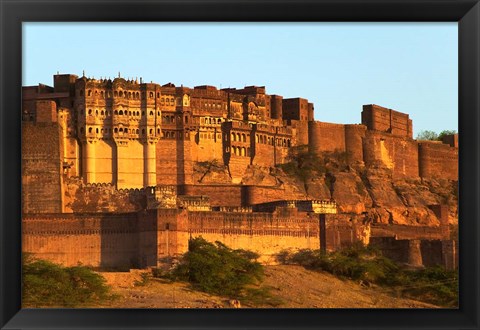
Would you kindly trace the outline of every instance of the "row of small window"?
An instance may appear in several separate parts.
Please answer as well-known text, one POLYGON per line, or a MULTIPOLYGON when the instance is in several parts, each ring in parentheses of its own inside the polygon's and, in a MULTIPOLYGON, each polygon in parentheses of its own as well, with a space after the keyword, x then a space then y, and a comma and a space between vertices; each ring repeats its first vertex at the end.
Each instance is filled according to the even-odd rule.
MULTIPOLYGON (((136 116, 140 116, 140 112, 138 111, 130 111, 116 110, 112 112, 115 114, 113 115, 123 115, 136 116)), ((107 110, 107 111, 100 110, 102 111, 95 110, 95 114, 92 109, 88 109, 88 115, 92 115, 99 116, 97 115, 104 116, 110 116, 111 112, 107 110)), ((150 111, 148 115, 153 116, 154 115, 154 111, 150 111)), ((84 114, 83 110, 80 110, 80 115, 84 114)), ((142 116, 144 116, 146 111, 142 111, 142 116)), ((160 111, 157 111, 157 115, 160 116, 160 111)))
POLYGON ((289 139, 283 138, 274 138, 268 137, 264 135, 260 135, 256 134, 256 143, 272 145, 280 146, 285 147, 290 147, 291 145, 291 140, 289 139))
MULTIPOLYGON (((222 109, 222 103, 210 103, 198 101, 192 101, 192 106, 194 107, 206 109, 222 109)), ((225 103, 224 108, 225 109, 227 109, 227 105, 225 103)))
POLYGON ((247 135, 245 134, 236 133, 231 133, 231 141, 246 142, 247 142, 247 135))
MULTIPOLYGON (((171 115, 169 116, 163 116, 162 119, 162 123, 165 124, 177 123, 181 122, 181 117, 176 117, 176 119, 175 120, 175 116, 171 115)), ((184 122, 187 123, 188 123, 188 116, 185 116, 184 118, 184 122)))
MULTIPOLYGON (((99 94, 101 98, 105 98, 105 97, 109 98, 114 97, 122 97, 130 99, 140 99, 140 96, 145 99, 145 92, 141 92, 141 94, 138 92, 124 92, 120 90, 121 91, 109 91, 105 92, 100 90, 100 94, 96 89, 95 91, 89 90, 87 90, 87 96, 90 96, 89 97, 93 95, 98 96, 99 94)), ((149 98, 154 98, 154 92, 149 92, 149 98)), ((81 90, 79 92, 79 96, 83 96, 85 91, 81 90)), ((160 98, 160 93, 157 93, 157 98, 160 98)), ((174 98, 171 98, 171 100, 174 104, 174 98)), ((168 99, 167 100, 168 103, 170 100, 168 99)))
MULTIPOLYGON (((113 133, 118 134, 116 133, 129 134, 127 133, 134 134, 139 134, 139 129, 135 129, 121 128, 116 128, 112 129, 106 128, 105 129, 101 128, 102 129, 95 128, 95 130, 91 127, 88 128, 88 133, 93 135, 94 131, 97 134, 101 133, 102 134, 109 134, 113 131, 113 133)), ((154 129, 149 129, 149 133, 150 135, 154 134, 154 129)), ((141 132, 143 136, 144 135, 146 134, 146 130, 144 129, 143 128, 141 132)), ((84 133, 84 129, 82 126, 80 129, 80 133, 82 134, 84 133)), ((160 134, 161 132, 160 128, 157 128, 157 134, 160 134)))
POLYGON ((221 124, 222 121, 221 118, 207 118, 201 117, 200 120, 201 124, 221 124))
MULTIPOLYGON (((203 139, 215 139, 215 133, 200 133, 200 138, 203 139)), ((221 134, 217 134, 216 136, 217 140, 221 140, 221 134)))
POLYGON ((250 157, 251 153, 251 149, 249 147, 245 148, 246 147, 240 147, 232 146, 231 149, 228 147, 227 146, 225 151, 228 153, 229 151, 231 154, 232 155, 241 156, 250 157))

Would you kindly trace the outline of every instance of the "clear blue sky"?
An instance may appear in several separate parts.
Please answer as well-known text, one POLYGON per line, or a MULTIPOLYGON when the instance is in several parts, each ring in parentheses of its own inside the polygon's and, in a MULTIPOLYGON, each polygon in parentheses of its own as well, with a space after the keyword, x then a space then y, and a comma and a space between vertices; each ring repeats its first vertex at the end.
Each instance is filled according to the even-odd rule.
POLYGON ((206 84, 222 87, 242 87, 246 85, 266 86, 267 94, 277 94, 286 97, 304 97, 315 103, 315 120, 339 123, 360 123, 361 105, 374 103, 410 114, 413 121, 415 135, 421 130, 441 131, 447 129, 458 130, 458 23, 216 23, 23 23, 23 85, 52 84, 52 77, 56 72, 82 75, 83 69, 88 77, 116 77, 120 70, 122 77, 137 77, 163 84, 168 82, 189 87, 206 84))

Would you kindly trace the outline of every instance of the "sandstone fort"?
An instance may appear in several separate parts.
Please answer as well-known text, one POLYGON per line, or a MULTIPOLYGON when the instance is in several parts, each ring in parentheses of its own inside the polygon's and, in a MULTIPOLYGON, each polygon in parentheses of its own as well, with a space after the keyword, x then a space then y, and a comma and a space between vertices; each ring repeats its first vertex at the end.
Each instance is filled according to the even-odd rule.
POLYGON ((242 89, 201 86, 190 88, 169 83, 164 85, 122 78, 96 79, 67 74, 53 75, 53 86, 43 85, 23 87, 22 128, 22 172, 23 250, 47 259, 69 265, 81 263, 98 267, 155 267, 165 259, 187 251, 189 237, 200 235, 211 241, 219 240, 232 247, 255 250, 269 263, 280 250, 305 248, 333 250, 357 241, 379 245, 391 258, 415 265, 441 264, 449 268, 456 268, 456 242, 451 236, 450 227, 457 224, 458 135, 447 136, 441 141, 418 141, 413 139, 412 121, 408 114, 372 104, 363 106, 360 124, 328 123, 314 120, 314 105, 304 98, 289 98, 266 94, 266 87, 248 86, 242 89), (322 158, 329 157, 343 164, 334 169, 328 168, 323 175, 299 180, 289 175, 284 166, 292 161, 292 154, 300 149, 322 158))

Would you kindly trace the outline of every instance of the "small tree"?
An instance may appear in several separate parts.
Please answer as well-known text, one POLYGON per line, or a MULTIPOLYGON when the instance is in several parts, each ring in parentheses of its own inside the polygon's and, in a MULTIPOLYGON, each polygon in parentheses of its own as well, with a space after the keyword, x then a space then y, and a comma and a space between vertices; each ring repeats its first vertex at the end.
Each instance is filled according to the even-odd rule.
POLYGON ((183 257, 182 262, 174 269, 172 277, 190 282, 196 288, 205 292, 212 293, 234 297, 239 297, 242 291, 246 285, 255 283, 261 280, 263 276, 263 266, 254 260, 259 256, 252 252, 244 250, 233 250, 220 242, 211 243, 200 237, 189 239, 189 250, 183 257))
POLYGON ((442 140, 445 136, 457 134, 457 131, 455 130, 443 130, 438 136, 438 140, 441 141, 442 141, 442 140))
POLYGON ((433 141, 438 140, 439 137, 437 133, 433 131, 427 130, 421 130, 417 135, 417 140, 429 140, 433 141))

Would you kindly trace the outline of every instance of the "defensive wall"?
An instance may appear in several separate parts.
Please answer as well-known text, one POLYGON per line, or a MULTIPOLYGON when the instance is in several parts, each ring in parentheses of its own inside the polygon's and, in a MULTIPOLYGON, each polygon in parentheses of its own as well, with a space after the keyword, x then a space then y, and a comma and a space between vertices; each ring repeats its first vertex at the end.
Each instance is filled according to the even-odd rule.
POLYGON ((188 211, 184 209, 158 209, 127 213, 35 214, 27 214, 22 219, 22 244, 23 252, 30 253, 37 257, 66 265, 82 264, 97 267, 123 269, 153 267, 160 265, 165 258, 177 256, 187 251, 189 238, 201 236, 210 242, 219 241, 234 249, 248 249, 261 255, 260 261, 267 263, 275 263, 275 255, 283 250, 316 249, 322 248, 330 251, 345 247, 359 241, 377 246, 388 256, 398 261, 418 265, 440 264, 450 267, 456 267, 457 250, 456 243, 445 237, 445 233, 440 228, 415 228, 404 226, 403 231, 392 228, 373 226, 357 215, 331 214, 320 215, 312 212, 301 212, 298 208, 278 206, 271 212, 254 212, 250 209, 242 208, 220 208, 220 211, 188 211))
POLYGON ((199 212, 174 209, 157 209, 132 213, 30 214, 24 216, 22 222, 23 252, 31 253, 40 258, 67 265, 75 265, 79 263, 96 267, 117 268, 129 268, 155 266, 162 258, 182 254, 188 250, 188 238, 201 236, 210 241, 220 241, 235 249, 247 249, 260 253, 264 262, 271 262, 274 254, 289 248, 299 249, 304 248, 319 249, 319 233, 318 216, 289 209, 280 209, 272 213, 232 212, 199 212))

